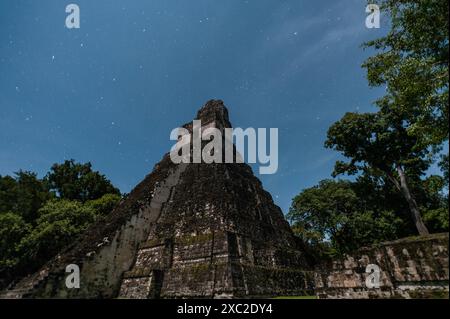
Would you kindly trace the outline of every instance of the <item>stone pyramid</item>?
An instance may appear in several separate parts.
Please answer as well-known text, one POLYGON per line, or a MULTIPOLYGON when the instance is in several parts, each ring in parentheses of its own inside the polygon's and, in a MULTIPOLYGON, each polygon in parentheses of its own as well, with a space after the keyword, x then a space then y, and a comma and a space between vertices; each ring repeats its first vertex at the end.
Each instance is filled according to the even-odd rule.
MULTIPOLYGON (((14 289, 7 292, 6 297, 115 298, 218 298, 255 297, 296 294, 300 294, 313 289, 313 279, 303 255, 279 207, 274 204, 271 195, 266 192, 247 164, 174 164, 167 153, 149 175, 125 197, 106 219, 95 224, 75 243, 42 268, 39 272, 21 281, 14 289), (80 267, 80 288, 66 288, 66 267, 71 263, 80 267)), ((196 119, 202 120, 202 126, 222 128, 231 127, 226 108, 221 100, 212 100, 199 110, 196 119)), ((187 123, 184 128, 193 129, 187 123)))

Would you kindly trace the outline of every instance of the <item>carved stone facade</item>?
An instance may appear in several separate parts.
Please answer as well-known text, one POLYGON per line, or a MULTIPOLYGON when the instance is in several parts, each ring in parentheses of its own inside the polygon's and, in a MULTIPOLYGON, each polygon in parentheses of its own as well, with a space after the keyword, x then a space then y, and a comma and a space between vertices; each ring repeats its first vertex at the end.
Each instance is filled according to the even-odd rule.
POLYGON ((316 272, 316 292, 319 298, 343 298, 347 299, 364 298, 449 298, 449 284, 448 233, 412 238, 407 238, 391 242, 384 243, 374 247, 362 249, 345 258, 333 261, 330 265, 324 265, 316 272), (379 287, 373 287, 372 279, 367 287, 366 280, 371 273, 366 272, 367 266, 372 264, 380 268, 379 287))
MULTIPOLYGON (((448 296, 448 233, 396 241, 361 250, 343 259, 316 267, 307 263, 308 257, 301 250, 279 207, 274 204, 271 195, 265 191, 247 164, 174 164, 167 153, 152 171, 106 218, 90 227, 78 242, 67 248, 36 273, 22 280, 13 288, 0 295, 4 298, 219 298, 256 297, 316 294, 320 298, 418 298, 448 296), (79 289, 66 288, 66 267, 69 263, 80 266, 81 284, 79 289), (370 263, 380 267, 380 288, 368 288, 366 268, 370 263)), ((221 101, 210 101, 197 113, 203 127, 231 128, 227 110, 221 101)), ((192 125, 187 123, 184 127, 192 132, 192 125)))
MULTIPOLYGON (((167 153, 152 171, 113 211, 106 220, 92 226, 80 240, 42 268, 40 272, 22 281, 12 290, 7 292, 6 297, 150 298, 195 297, 216 298, 249 297, 312 293, 314 278, 281 211, 273 202, 271 195, 266 192, 247 164, 174 164, 167 153), (81 270, 81 289, 69 289, 65 287, 65 267, 69 264, 78 264, 81 270)), ((197 119, 201 120, 203 126, 212 126, 222 129, 230 126, 227 110, 221 101, 210 101, 198 112, 197 119)), ((185 128, 192 129, 188 123, 185 128)))

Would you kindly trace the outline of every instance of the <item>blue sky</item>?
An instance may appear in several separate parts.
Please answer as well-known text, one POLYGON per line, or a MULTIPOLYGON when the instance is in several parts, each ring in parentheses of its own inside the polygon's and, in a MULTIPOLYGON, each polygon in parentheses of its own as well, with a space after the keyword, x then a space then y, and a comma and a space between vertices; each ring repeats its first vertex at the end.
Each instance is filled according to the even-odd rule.
POLYGON ((338 154, 323 147, 327 128, 347 111, 375 111, 372 102, 383 93, 380 89, 369 89, 361 64, 372 52, 361 49, 360 44, 387 32, 386 21, 381 20, 381 29, 366 29, 365 0, 304 1, 276 0, 221 1, 201 0, 39 0, 1 0, 0 5, 0 175, 11 174, 19 169, 36 171, 42 177, 53 163, 72 158, 81 162, 90 162, 124 192, 128 192, 147 174, 174 143, 168 138, 172 129, 193 119, 198 109, 209 99, 222 99, 228 107, 232 124, 236 127, 279 128, 279 168, 277 174, 258 176, 277 204, 286 212, 293 197, 303 189, 329 177, 338 154), (78 4, 81 10, 81 29, 65 28, 65 6, 72 2, 78 4))

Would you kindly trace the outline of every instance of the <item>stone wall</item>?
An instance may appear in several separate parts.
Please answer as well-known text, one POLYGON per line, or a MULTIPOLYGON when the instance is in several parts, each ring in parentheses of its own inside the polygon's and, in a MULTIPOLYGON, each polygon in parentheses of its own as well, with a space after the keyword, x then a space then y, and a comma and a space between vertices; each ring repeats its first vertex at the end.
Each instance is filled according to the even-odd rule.
POLYGON ((242 297, 249 298, 254 296, 297 295, 307 293, 312 294, 314 286, 314 273, 295 268, 301 255, 298 251, 291 251, 269 246, 246 237, 231 232, 215 231, 216 232, 177 237, 174 241, 162 243, 156 241, 143 246, 138 252, 135 265, 131 270, 125 273, 119 294, 119 298, 148 298, 154 296, 165 298, 231 298, 242 297), (160 278, 155 277, 155 270, 159 271, 160 278))
POLYGON ((448 298, 449 286, 448 233, 419 237, 407 238, 396 241, 384 243, 374 247, 361 249, 350 256, 334 261, 330 264, 322 265, 318 268, 315 277, 316 293, 319 298, 441 298, 448 298), (368 265, 376 265, 380 268, 379 287, 375 287, 374 275, 367 269, 368 265), (369 288, 366 282, 369 275, 369 288))

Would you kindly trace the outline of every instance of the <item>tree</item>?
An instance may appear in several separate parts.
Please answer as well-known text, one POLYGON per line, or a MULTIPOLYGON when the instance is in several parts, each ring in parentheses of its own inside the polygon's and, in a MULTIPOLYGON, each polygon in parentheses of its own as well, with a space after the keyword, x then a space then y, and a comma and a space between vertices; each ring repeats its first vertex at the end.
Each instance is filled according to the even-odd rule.
POLYGON ((329 128, 325 146, 340 152, 349 160, 336 162, 333 177, 344 173, 357 176, 355 182, 333 181, 321 181, 318 186, 305 190, 294 199, 289 215, 294 229, 306 242, 324 244, 337 251, 345 251, 363 244, 410 235, 415 227, 420 234, 428 234, 427 226, 433 231, 448 231, 448 194, 443 195, 443 187, 448 187, 448 155, 444 156, 440 165, 444 173, 444 178, 437 176, 424 177, 434 158, 440 151, 449 134, 448 125, 448 3, 442 0, 379 0, 378 3, 391 19, 391 29, 385 37, 368 42, 363 46, 375 49, 377 53, 364 63, 370 86, 385 86, 387 93, 375 102, 379 112, 361 114, 349 113, 329 128))
POLYGON ((114 194, 106 194, 101 197, 101 198, 93 200, 87 201, 85 204, 86 207, 93 209, 98 217, 104 217, 108 215, 114 208, 119 202, 121 200, 121 196, 114 194))
POLYGON ((386 36, 366 43, 365 47, 377 49, 377 54, 369 58, 363 65, 366 69, 370 86, 386 86, 386 94, 375 102, 380 112, 362 114, 348 113, 329 129, 326 146, 342 152, 347 157, 351 159, 349 163, 337 162, 335 169, 335 175, 343 173, 355 174, 359 172, 378 171, 384 173, 403 196, 407 203, 413 220, 420 234, 427 234, 428 230, 423 222, 419 206, 411 188, 415 186, 420 193, 421 177, 432 161, 432 154, 436 154, 441 148, 444 141, 448 140, 448 44, 448 5, 446 1, 438 0, 379 0, 380 7, 391 17, 391 29, 386 36))
POLYGON ((3 178, 0 174, 0 212, 6 212, 14 210, 17 204, 17 182, 13 177, 9 176, 4 176, 3 178))
POLYGON ((315 250, 323 250, 325 254, 330 255, 347 253, 363 246, 386 240, 395 239, 404 228, 403 221, 386 207, 380 207, 382 197, 380 191, 370 194, 377 197, 378 201, 367 200, 359 195, 356 190, 373 188, 373 185, 367 184, 367 180, 355 182, 340 180, 323 180, 316 186, 304 190, 294 198, 289 212, 288 217, 293 226, 294 233, 315 250))
POLYGON ((325 146, 341 152, 346 157, 351 161, 346 163, 340 161, 336 162, 334 176, 344 173, 355 174, 359 172, 378 171, 384 173, 402 195, 408 204, 412 219, 420 235, 429 233, 423 222, 419 207, 412 193, 410 185, 411 181, 417 183, 431 163, 430 149, 418 141, 417 137, 408 134, 406 120, 394 112, 385 112, 359 114, 355 113, 347 113, 342 119, 331 126, 328 131, 325 146))
POLYGON ((18 273, 20 273, 19 268, 22 261, 21 254, 19 253, 21 240, 31 231, 31 226, 24 221, 22 217, 12 212, 4 212, 0 214, 0 289, 5 288, 18 273))
POLYGON ((113 194, 120 195, 120 191, 112 185, 110 181, 103 175, 96 171, 92 171, 92 167, 90 163, 81 164, 77 163, 73 160, 67 160, 62 164, 54 164, 45 179, 48 183, 51 190, 56 192, 57 196, 62 199, 74 200, 78 200, 82 202, 99 198, 106 194, 113 194))
POLYGON ((72 161, 67 161, 62 164, 55 164, 44 180, 38 179, 36 173, 19 171, 14 177, 8 176, 0 177, 0 289, 9 284, 12 280, 36 270, 66 246, 73 242, 79 234, 92 224, 110 213, 121 198, 119 191, 100 173, 91 171, 91 164, 77 164, 72 161))
POLYGON ((59 200, 51 200, 44 205, 39 211, 40 216, 37 220, 37 226, 20 242, 20 250, 26 263, 34 267, 41 265, 57 254, 63 248, 74 241, 78 235, 82 233, 85 229, 95 221, 97 217, 97 213, 92 207, 88 207, 77 201, 59 200))
POLYGON ((443 176, 433 175, 430 176, 425 179, 423 188, 424 192, 422 196, 426 198, 425 204, 421 208, 424 212, 424 220, 433 232, 449 232, 449 209, 448 186, 449 181, 448 170, 448 155, 444 155, 441 162, 439 164, 443 172, 443 176))
POLYGON ((27 223, 18 215, 14 213, 0 213, 0 276, 5 282, 0 282, 0 287, 4 287, 13 278, 27 274, 37 269, 71 243, 92 224, 110 213, 121 197, 114 194, 107 194, 100 198, 83 203, 76 201, 54 199, 47 202, 43 207, 39 209, 35 227, 27 223))
POLYGON ((449 27, 449 11, 448 2, 443 0, 380 0, 378 2, 391 19, 391 27, 389 33, 383 37, 366 43, 365 47, 377 49, 377 54, 367 59, 363 66, 367 69, 368 78, 370 86, 386 86, 386 94, 376 102, 381 110, 400 113, 404 115, 404 119, 408 122, 408 133, 415 136, 421 146, 439 146, 443 141, 448 140, 449 132, 448 81, 449 27))
POLYGON ((14 212, 22 216, 25 221, 32 224, 37 217, 37 210, 48 200, 52 198, 52 196, 46 184, 42 180, 38 179, 36 174, 32 172, 20 171, 15 173, 15 177, 6 176, 4 177, 0 177, 0 212, 14 212))
POLYGON ((18 253, 17 254, 19 244, 22 238, 23 238, 31 231, 31 226, 24 221, 22 217, 12 212, 0 214, 0 273, 4 273, 1 270, 12 268, 16 266, 20 261, 18 253))

